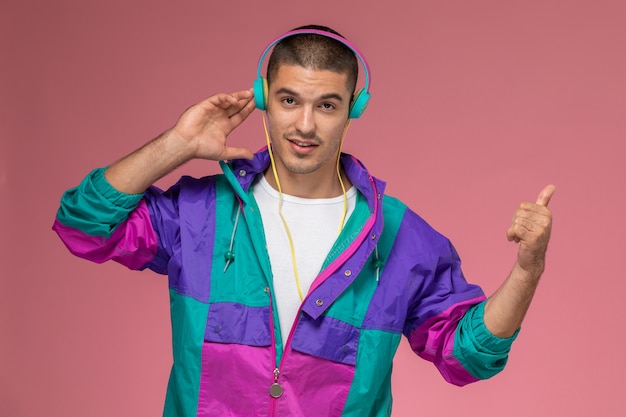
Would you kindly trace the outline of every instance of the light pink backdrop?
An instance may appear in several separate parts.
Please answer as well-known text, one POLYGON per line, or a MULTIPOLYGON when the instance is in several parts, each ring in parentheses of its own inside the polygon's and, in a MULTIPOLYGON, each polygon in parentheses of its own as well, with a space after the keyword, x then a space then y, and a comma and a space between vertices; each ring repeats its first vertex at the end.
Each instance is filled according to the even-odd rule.
MULTIPOLYGON (((496 378, 461 389, 445 384, 431 365, 413 356, 404 341, 397 356, 394 380, 395 416, 626 416, 625 384, 624 277, 626 93, 626 3, 620 0, 434 1, 170 1, 3 0, 0 6, 0 266, 0 415, 9 417, 160 416, 171 357, 166 279, 151 273, 130 272, 115 264, 95 265, 72 257, 50 229, 61 193, 78 182, 91 168, 108 164, 168 128, 186 107, 212 93, 251 87, 259 54, 271 39, 292 27, 313 22, 333 26, 352 40, 368 58, 373 72, 372 102, 363 119, 353 123, 346 145, 378 176, 389 181, 389 192, 403 199, 455 243, 463 259, 466 275, 491 293, 506 276, 514 260, 515 248, 504 237, 517 202, 534 199, 543 186, 553 181, 559 187, 552 204, 555 221, 547 271, 506 370, 496 378)), ((233 141, 257 149, 264 144, 258 112, 233 135, 233 141)), ((200 175, 216 172, 216 164, 197 161, 176 172, 200 175)))

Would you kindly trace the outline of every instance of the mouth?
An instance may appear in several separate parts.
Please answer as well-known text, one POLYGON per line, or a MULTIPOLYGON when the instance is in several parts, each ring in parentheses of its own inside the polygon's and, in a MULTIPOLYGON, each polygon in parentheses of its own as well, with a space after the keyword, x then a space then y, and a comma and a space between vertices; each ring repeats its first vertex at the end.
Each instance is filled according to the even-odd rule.
POLYGON ((306 154, 313 151, 320 144, 316 143, 318 142, 305 140, 298 138, 286 138, 289 143, 291 144, 291 148, 297 153, 302 154, 306 154))
POLYGON ((299 140, 292 139, 288 139, 290 142, 300 147, 306 147, 317 146, 316 144, 308 142, 304 142, 299 140))

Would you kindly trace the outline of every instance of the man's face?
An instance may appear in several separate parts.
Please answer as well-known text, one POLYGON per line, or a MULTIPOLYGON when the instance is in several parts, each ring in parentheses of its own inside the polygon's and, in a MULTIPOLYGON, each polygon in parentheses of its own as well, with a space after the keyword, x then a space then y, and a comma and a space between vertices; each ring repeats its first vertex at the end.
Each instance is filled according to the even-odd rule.
POLYGON ((342 136, 347 123, 351 96, 347 83, 347 75, 325 70, 314 70, 295 65, 282 65, 273 78, 269 88, 267 110, 272 147, 280 180, 287 176, 308 174, 322 181, 334 174, 342 136))

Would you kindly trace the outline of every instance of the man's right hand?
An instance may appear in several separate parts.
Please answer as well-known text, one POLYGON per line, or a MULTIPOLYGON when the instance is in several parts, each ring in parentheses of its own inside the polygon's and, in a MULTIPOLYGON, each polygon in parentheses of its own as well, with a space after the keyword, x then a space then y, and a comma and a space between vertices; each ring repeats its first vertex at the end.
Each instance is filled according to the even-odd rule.
POLYGON ((228 94, 222 93, 210 97, 187 109, 180 117, 175 126, 142 147, 111 165, 105 170, 105 176, 112 186, 119 191, 131 194, 142 193, 156 181, 187 161, 197 158, 213 160, 219 160, 243 158, 253 159, 253 152, 244 148, 229 147, 226 143, 227 136, 251 114, 255 107, 252 88, 228 94))
POLYGON ((193 157, 218 161, 222 160, 246 158, 253 159, 253 152, 244 148, 229 147, 226 143, 227 136, 247 118, 255 108, 252 89, 227 94, 223 93, 212 96, 187 109, 182 115, 170 133, 177 136, 181 139, 189 142, 195 150, 193 157))

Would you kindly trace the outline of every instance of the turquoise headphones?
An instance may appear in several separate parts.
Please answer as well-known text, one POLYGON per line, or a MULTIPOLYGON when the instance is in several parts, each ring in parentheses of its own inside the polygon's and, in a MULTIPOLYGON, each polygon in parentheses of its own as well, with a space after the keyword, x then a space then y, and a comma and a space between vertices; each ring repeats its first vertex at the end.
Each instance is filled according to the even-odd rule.
POLYGON ((342 37, 326 31, 314 29, 302 29, 288 32, 279 37, 268 45, 261 55, 258 66, 257 77, 253 84, 254 90, 255 106, 261 110, 266 110, 268 90, 267 80, 261 76, 262 67, 265 57, 275 44, 288 37, 300 34, 316 34, 334 39, 351 49, 360 62, 364 70, 365 78, 365 87, 355 92, 350 109, 349 118, 359 118, 365 110, 368 104, 370 97, 369 89, 370 81, 370 77, 369 68, 367 62, 356 48, 356 47, 342 37))

